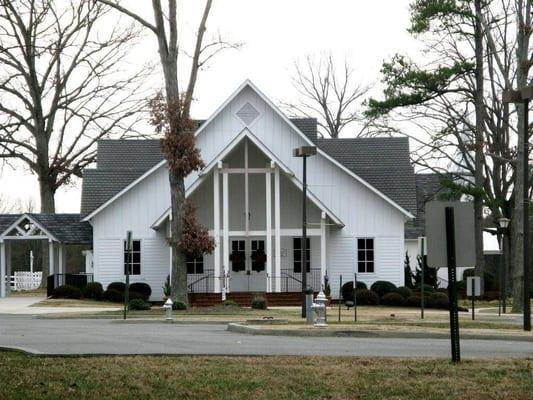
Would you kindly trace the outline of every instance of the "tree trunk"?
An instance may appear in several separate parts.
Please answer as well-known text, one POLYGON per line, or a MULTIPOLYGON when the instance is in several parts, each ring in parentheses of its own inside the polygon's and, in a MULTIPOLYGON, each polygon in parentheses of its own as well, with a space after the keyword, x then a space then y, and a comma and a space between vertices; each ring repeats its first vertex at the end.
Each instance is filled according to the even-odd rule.
POLYGON ((172 209, 171 213, 172 217, 171 226, 172 265, 171 294, 174 301, 179 301, 188 304, 187 275, 185 257, 180 245, 179 241, 182 235, 183 225, 183 217, 185 198, 185 188, 183 179, 169 171, 169 180, 170 184, 172 209))
MULTIPOLYGON (((476 19, 475 28, 475 46, 476 68, 475 110, 476 117, 475 146, 475 185, 477 189, 482 190, 484 186, 483 167, 484 118, 483 117, 484 108, 483 87, 484 72, 483 57, 483 36, 481 18, 481 0, 475 0, 476 19)), ((481 291, 484 292, 484 272, 485 266, 483 248, 483 196, 477 191, 474 199, 475 233, 475 246, 476 256, 475 275, 480 277, 481 281, 481 291)))
MULTIPOLYGON (((45 176, 43 177, 39 177, 40 199, 41 204, 40 211, 42 213, 55 213, 55 188, 49 176, 45 176)), ((51 267, 49 261, 49 243, 43 240, 42 247, 42 280, 39 288, 47 288, 47 280, 51 267)))

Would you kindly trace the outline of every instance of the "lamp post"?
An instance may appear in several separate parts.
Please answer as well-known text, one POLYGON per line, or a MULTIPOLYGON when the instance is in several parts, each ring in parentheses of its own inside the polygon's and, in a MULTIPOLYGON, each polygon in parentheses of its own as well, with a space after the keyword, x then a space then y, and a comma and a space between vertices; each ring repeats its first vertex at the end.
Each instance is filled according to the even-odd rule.
POLYGON ((510 223, 510 219, 504 217, 498 218, 498 223, 502 236, 501 241, 501 257, 500 280, 500 297, 502 301, 501 305, 501 309, 504 314, 506 313, 507 291, 507 255, 505 251, 508 247, 507 237, 508 233, 508 228, 510 223))
POLYGON ((523 140, 523 171, 517 171, 517 175, 523 173, 524 188, 522 201, 523 201, 523 284, 523 329, 526 331, 531 331, 531 315, 529 281, 529 243, 528 239, 529 233, 529 202, 528 193, 529 171, 529 105, 530 101, 533 97, 533 86, 527 86, 518 91, 508 90, 503 93, 503 103, 514 103, 523 104, 524 108, 524 113, 522 130, 523 140))
POLYGON ((317 150, 315 146, 303 146, 293 150, 293 156, 302 158, 303 164, 302 193, 302 226, 301 249, 302 290, 302 318, 306 318, 306 302, 307 280, 307 225, 307 209, 306 205, 307 201, 307 158, 316 154, 317 150))

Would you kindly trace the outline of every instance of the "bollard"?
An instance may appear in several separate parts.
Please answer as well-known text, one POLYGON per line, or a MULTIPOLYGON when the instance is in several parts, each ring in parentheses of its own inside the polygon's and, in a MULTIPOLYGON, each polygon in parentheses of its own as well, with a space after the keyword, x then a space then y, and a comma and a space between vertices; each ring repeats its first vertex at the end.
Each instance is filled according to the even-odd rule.
POLYGON ((162 308, 165 310, 165 320, 170 321, 172 321, 172 309, 173 303, 171 299, 169 297, 162 308))

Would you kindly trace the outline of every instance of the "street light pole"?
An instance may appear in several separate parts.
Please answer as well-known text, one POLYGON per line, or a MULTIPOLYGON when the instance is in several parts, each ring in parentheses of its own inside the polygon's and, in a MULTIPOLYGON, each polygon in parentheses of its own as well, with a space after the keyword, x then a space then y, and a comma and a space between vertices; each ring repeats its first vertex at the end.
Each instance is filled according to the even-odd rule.
POLYGON ((307 157, 311 156, 316 154, 316 146, 303 146, 293 150, 293 156, 302 158, 303 163, 302 180, 302 225, 301 248, 301 260, 302 282, 302 306, 301 315, 303 319, 307 317, 306 303, 307 281, 307 209, 306 205, 307 201, 307 157))
POLYGON ((507 256, 506 252, 509 248, 507 240, 508 228, 510 223, 510 219, 504 217, 498 218, 498 224, 500 228, 501 236, 501 255, 500 278, 500 288, 501 310, 505 315, 506 312, 507 290, 507 256))

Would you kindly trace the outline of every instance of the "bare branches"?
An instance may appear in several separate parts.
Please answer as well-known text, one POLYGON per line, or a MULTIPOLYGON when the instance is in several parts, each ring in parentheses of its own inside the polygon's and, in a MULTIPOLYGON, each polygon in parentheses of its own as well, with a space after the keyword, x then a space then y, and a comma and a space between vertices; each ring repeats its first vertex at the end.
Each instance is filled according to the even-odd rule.
POLYGON ((337 138, 343 129, 347 126, 362 120, 359 110, 360 101, 370 88, 355 82, 352 70, 347 59, 341 66, 335 64, 331 53, 316 59, 311 56, 307 56, 304 61, 295 63, 295 73, 293 77, 293 85, 300 96, 299 103, 282 103, 284 108, 291 114, 309 117, 320 117, 318 123, 322 134, 326 134, 333 138, 337 138))
POLYGON ((73 176, 81 176, 81 169, 95 160, 95 144, 98 139, 112 135, 134 134, 139 114, 145 108, 143 82, 150 70, 143 66, 133 73, 128 71, 125 61, 128 51, 139 35, 139 31, 133 27, 106 26, 105 21, 109 10, 107 6, 91 0, 69 0, 58 4, 49 0, 23 0, 16 2, 0 2, 0 62, 4 67, 0 74, 0 158, 18 160, 26 164, 38 175, 42 193, 46 191, 48 200, 41 198, 42 208, 53 213, 53 196, 58 187, 69 182, 73 176))

